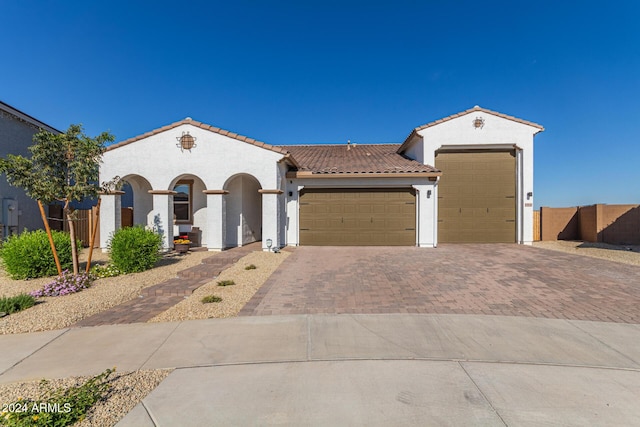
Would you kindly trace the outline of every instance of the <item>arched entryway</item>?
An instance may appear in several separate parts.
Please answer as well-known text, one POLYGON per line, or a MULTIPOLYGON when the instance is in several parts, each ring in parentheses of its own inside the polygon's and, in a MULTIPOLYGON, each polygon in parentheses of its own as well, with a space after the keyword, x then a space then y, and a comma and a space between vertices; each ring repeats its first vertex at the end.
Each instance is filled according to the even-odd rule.
MULTIPOLYGON (((153 200, 152 195, 148 193, 152 188, 150 184, 144 177, 137 175, 128 175, 123 178, 126 182, 122 190, 124 193, 121 198, 121 205, 123 209, 131 209, 133 214, 133 220, 131 225, 148 225, 149 216, 153 208, 153 200)), ((123 214, 123 226, 125 220, 123 214)))
POLYGON ((195 245, 204 245, 207 243, 202 240, 202 232, 206 228, 207 214, 207 199, 205 194, 203 193, 206 187, 203 181, 197 176, 190 174, 182 174, 173 179, 168 190, 174 191, 172 199, 173 206, 171 208, 172 218, 174 226, 173 231, 173 236, 184 236, 193 233, 189 238, 196 239, 195 245))
POLYGON ((248 174, 237 174, 227 180, 223 189, 229 192, 225 197, 224 203, 225 225, 225 247, 235 247, 262 240, 262 198, 260 193, 257 191, 261 189, 259 181, 254 177, 248 174))

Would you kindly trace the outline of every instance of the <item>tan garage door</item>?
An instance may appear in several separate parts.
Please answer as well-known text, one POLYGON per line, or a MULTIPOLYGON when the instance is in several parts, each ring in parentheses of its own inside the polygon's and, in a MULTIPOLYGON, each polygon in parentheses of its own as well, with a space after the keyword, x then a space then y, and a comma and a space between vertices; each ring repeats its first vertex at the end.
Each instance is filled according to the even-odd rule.
POLYGON ((437 154, 435 166, 443 172, 438 189, 438 241, 443 242, 516 242, 516 169, 515 152, 442 152, 437 154))
POLYGON ((369 246, 380 245, 416 245, 416 217, 415 194, 412 189, 382 190, 342 189, 309 189, 302 192, 300 199, 300 245, 352 245, 369 246))

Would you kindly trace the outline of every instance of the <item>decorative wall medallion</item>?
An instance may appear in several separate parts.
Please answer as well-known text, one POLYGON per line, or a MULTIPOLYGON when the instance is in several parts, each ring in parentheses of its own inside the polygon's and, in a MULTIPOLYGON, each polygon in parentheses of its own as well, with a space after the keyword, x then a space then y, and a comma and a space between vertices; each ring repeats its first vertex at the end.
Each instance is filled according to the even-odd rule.
POLYGON ((190 151, 191 149, 196 147, 196 146, 195 142, 197 138, 194 137, 189 134, 189 132, 183 132, 181 137, 175 137, 178 141, 177 147, 181 149, 181 151, 188 150, 190 151))
POLYGON ((485 122, 483 118, 481 117, 476 117, 473 121, 473 127, 476 129, 482 129, 484 125, 485 122))

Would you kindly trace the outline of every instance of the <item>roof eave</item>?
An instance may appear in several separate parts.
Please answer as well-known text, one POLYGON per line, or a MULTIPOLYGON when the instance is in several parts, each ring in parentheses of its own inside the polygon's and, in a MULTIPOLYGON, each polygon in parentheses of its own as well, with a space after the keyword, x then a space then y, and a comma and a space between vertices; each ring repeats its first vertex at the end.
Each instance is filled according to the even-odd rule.
POLYGON ((166 131, 173 129, 182 125, 189 125, 215 133, 271 151, 288 156, 289 152, 281 148, 226 130, 194 120, 188 118, 153 130, 107 147, 106 151, 110 151, 121 147, 166 131))
POLYGON ((404 152, 408 148, 414 136, 420 136, 419 132, 430 127, 461 117, 474 112, 482 112, 532 127, 538 130, 534 131, 534 135, 543 131, 544 131, 544 127, 536 123, 487 109, 479 106, 474 107, 466 110, 426 124, 415 128, 400 146, 398 153, 404 152))
POLYGON ((362 178, 425 178, 438 177, 442 175, 442 172, 374 172, 370 173, 364 172, 358 173, 354 172, 350 173, 314 173, 310 171, 289 171, 286 175, 286 179, 324 179, 347 178, 357 179, 362 178))

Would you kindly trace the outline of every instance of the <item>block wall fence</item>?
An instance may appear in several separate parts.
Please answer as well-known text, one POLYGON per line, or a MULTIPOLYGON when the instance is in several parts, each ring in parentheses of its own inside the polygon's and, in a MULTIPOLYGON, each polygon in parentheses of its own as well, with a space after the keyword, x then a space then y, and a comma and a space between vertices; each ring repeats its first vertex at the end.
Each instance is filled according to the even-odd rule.
POLYGON ((614 244, 626 244, 635 245, 640 244, 640 205, 617 205, 595 204, 597 205, 562 208, 541 207, 540 212, 541 241, 566 240, 581 240, 591 242, 598 242, 614 244))

